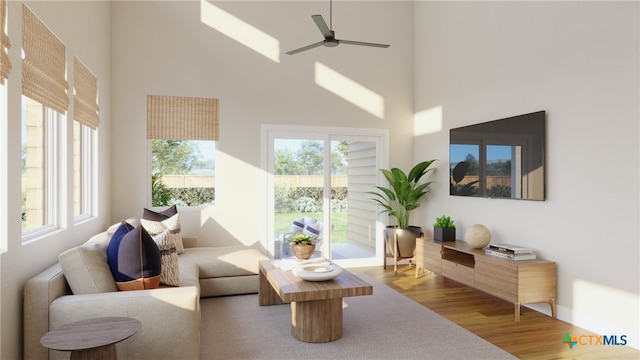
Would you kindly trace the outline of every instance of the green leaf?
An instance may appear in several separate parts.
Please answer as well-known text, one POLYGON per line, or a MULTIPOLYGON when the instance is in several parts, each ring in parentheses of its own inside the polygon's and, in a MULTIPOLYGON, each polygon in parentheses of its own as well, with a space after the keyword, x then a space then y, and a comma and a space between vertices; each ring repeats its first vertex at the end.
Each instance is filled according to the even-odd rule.
POLYGON ((405 173, 401 170, 398 168, 392 168, 391 171, 396 182, 402 182, 407 181, 407 177, 405 173))
POLYGON ((390 185, 388 188, 377 186, 375 187, 382 193, 376 193, 368 192, 376 195, 372 200, 385 209, 381 213, 386 213, 390 216, 395 219, 399 228, 407 228, 409 224, 410 213, 420 206, 419 200, 429 193, 429 187, 434 182, 419 183, 419 181, 424 175, 433 170, 430 166, 437 160, 430 160, 418 163, 411 169, 408 176, 400 168, 382 169, 380 170, 390 185))
POLYGON ((393 187, 396 182, 396 180, 392 172, 388 170, 384 169, 379 170, 381 171, 391 186, 393 187))
POLYGON ((394 201, 396 198, 394 192, 386 188, 382 187, 376 187, 380 190, 385 194, 390 201, 394 201))

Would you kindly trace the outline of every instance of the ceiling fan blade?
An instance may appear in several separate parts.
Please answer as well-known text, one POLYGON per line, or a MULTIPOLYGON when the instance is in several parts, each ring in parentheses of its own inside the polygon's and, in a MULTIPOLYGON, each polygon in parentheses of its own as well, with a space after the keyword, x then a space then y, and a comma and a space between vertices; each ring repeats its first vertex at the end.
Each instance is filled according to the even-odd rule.
POLYGON ((312 18, 321 32, 325 38, 326 39, 330 39, 334 38, 334 34, 331 30, 327 25, 322 16, 323 15, 312 15, 312 18))
POLYGON ((299 48, 288 52, 286 52, 286 54, 291 55, 304 51, 317 47, 323 45, 324 41, 321 41, 316 43, 299 48))
POLYGON ((356 45, 365 46, 378 47, 383 48, 387 48, 391 45, 386 44, 372 43, 355 41, 345 40, 339 40, 339 43, 342 44, 356 45))

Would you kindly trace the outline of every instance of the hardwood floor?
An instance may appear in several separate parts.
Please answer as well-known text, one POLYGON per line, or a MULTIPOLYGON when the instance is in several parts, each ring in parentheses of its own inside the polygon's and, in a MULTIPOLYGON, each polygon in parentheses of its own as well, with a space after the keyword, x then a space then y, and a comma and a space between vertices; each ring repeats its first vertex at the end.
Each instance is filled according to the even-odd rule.
POLYGON ((514 309, 513 304, 430 272, 416 279, 414 267, 410 270, 404 264, 395 277, 393 273, 393 266, 389 266, 384 271, 383 267, 352 269, 352 273, 363 272, 457 324, 521 359, 640 359, 640 351, 627 346, 604 345, 575 345, 572 350, 563 340, 568 332, 572 337, 596 334, 525 307, 521 308, 521 322, 514 323, 514 309))

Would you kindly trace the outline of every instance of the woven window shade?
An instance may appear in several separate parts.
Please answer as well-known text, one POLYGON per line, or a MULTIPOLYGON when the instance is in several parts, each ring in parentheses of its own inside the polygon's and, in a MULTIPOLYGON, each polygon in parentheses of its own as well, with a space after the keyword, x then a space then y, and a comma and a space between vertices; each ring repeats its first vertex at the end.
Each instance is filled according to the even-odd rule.
POLYGON ((218 140, 218 99, 186 97, 149 95, 147 98, 147 139, 180 140, 218 140))
POLYGON ((95 76, 78 58, 74 56, 74 119, 79 122, 93 129, 97 129, 100 123, 99 112, 99 107, 97 103, 97 80, 95 76))
POLYGON ((6 0, 0 0, 0 84, 4 84, 10 73, 12 66, 9 58, 7 52, 11 45, 9 38, 5 32, 5 26, 6 22, 7 14, 6 0))
POLYGON ((22 33, 24 56, 22 70, 22 94, 64 115, 69 105, 68 86, 66 79, 66 51, 65 46, 23 3, 23 16, 22 33))

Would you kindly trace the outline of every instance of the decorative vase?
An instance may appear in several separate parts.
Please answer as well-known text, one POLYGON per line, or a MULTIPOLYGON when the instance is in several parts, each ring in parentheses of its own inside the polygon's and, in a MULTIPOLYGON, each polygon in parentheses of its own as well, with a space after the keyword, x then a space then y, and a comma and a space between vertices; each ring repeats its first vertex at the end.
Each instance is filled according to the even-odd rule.
POLYGON ((394 234, 398 233, 398 258, 410 258, 414 256, 416 245, 416 239, 420 237, 422 233, 421 227, 415 226, 410 226, 406 229, 401 229, 396 226, 387 226, 385 230, 385 239, 388 249, 393 249, 394 234))
POLYGON ((491 238, 491 234, 489 230, 483 225, 479 224, 474 224, 466 230, 464 239, 468 244, 474 248, 483 248, 490 244, 491 238))
POLYGON ((434 240, 437 241, 455 241, 456 239, 456 227, 446 228, 434 227, 434 240))
POLYGON ((305 259, 303 260, 309 259, 315 250, 315 245, 313 244, 291 244, 290 247, 294 254, 298 259, 305 259))

